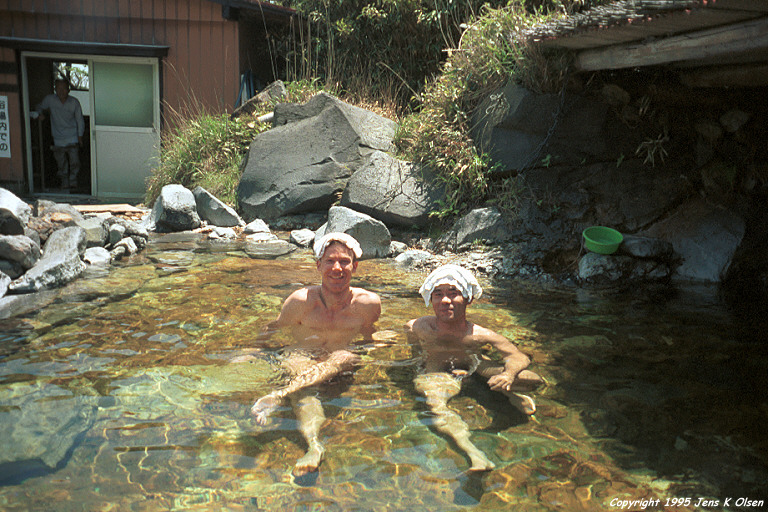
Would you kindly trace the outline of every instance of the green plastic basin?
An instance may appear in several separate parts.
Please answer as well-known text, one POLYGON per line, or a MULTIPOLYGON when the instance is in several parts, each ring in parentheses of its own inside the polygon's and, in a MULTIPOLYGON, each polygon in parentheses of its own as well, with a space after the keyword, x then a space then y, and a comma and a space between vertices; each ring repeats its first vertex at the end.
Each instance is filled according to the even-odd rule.
POLYGON ((600 226, 587 227, 583 232, 584 246, 590 251, 601 254, 614 254, 623 240, 623 235, 616 230, 608 227, 600 226))

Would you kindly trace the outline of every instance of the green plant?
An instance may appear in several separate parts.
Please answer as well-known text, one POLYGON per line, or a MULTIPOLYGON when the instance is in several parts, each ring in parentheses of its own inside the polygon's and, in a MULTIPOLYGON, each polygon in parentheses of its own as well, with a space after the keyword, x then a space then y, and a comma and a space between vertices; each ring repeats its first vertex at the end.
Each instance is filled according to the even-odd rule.
MULTIPOLYGON (((547 57, 534 45, 520 35, 525 28, 547 19, 548 15, 536 10, 528 11, 523 0, 512 0, 503 8, 495 9, 485 6, 480 17, 472 19, 461 37, 458 47, 451 51, 439 77, 427 85, 421 95, 421 105, 417 111, 403 120, 394 139, 403 158, 420 162, 436 171, 438 178, 444 182, 447 190, 446 199, 436 216, 443 217, 453 214, 501 192, 512 192, 490 178, 492 168, 489 156, 479 153, 470 135, 471 115, 479 103, 510 80, 519 82, 530 89, 543 92, 558 90, 565 74, 567 60, 562 56, 547 57)), ((515 201, 511 199, 502 202, 509 204, 515 201)))

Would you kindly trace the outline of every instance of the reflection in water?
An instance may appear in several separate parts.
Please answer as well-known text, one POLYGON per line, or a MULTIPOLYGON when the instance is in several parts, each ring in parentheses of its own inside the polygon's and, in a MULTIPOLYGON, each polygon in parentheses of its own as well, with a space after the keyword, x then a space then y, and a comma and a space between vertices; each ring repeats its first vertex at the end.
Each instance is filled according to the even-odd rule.
MULTIPOLYGON (((4 433, 0 455, 0 508, 7 510, 108 510, 146 509, 191 510, 273 509, 306 510, 511 510, 617 510, 612 500, 658 499, 692 497, 693 503, 673 510, 693 510, 699 497, 720 501, 706 510, 736 509, 735 498, 768 499, 765 429, 768 411, 764 341, 752 331, 744 333, 710 290, 669 291, 650 288, 626 293, 484 282, 488 296, 473 306, 470 318, 514 340, 529 355, 549 386, 537 393, 539 410, 530 422, 479 381, 469 381, 465 391, 449 403, 472 428, 472 441, 492 459, 498 469, 477 476, 464 473, 470 464, 463 453, 437 432, 412 382, 418 365, 401 329, 405 321, 428 313, 416 292, 425 275, 401 271, 388 261, 364 261, 353 283, 381 294, 384 309, 378 328, 397 332, 393 346, 369 347, 364 363, 345 388, 326 387, 320 392, 328 419, 321 432, 328 452, 315 481, 301 485, 290 478, 291 466, 306 450, 289 407, 278 409, 270 426, 257 427, 248 415, 250 404, 277 384, 280 374, 267 358, 230 366, 228 360, 253 346, 257 332, 277 315, 283 299, 294 289, 319 280, 308 252, 275 261, 253 260, 235 252, 195 251, 180 243, 163 251, 159 244, 111 273, 72 283, 39 313, 0 323, 0 421, 4 433)), ((267 342, 269 351, 289 342, 278 334, 267 342)))

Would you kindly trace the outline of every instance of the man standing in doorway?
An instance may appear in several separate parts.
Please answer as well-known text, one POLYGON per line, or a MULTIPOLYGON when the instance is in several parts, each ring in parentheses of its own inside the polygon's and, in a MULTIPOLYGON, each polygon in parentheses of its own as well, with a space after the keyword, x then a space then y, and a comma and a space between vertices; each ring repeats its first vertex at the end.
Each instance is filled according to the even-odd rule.
POLYGON ((40 115, 40 121, 45 119, 43 112, 47 110, 50 114, 51 126, 51 132, 54 144, 52 148, 58 169, 57 174, 62 189, 76 189, 80 165, 79 150, 82 145, 85 126, 80 103, 77 99, 69 95, 69 83, 63 79, 56 79, 55 84, 55 94, 48 94, 35 109, 40 115))

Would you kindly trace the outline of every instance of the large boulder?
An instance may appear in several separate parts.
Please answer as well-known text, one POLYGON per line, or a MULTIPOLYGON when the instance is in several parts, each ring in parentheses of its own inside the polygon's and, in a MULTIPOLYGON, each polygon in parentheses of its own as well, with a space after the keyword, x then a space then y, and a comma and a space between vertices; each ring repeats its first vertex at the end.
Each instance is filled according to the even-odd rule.
POLYGON ((241 214, 248 222, 255 218, 272 219, 286 215, 324 210, 331 206, 345 187, 347 181, 373 151, 387 151, 391 149, 396 124, 392 121, 341 101, 325 93, 320 93, 303 105, 280 104, 275 107, 274 128, 257 136, 250 146, 237 192, 241 214))
POLYGON ((642 234, 669 242, 673 247, 676 255, 681 261, 674 274, 674 279, 716 283, 724 279, 735 254, 743 239, 745 231, 745 223, 743 218, 725 208, 711 204, 702 199, 696 199, 683 204, 667 218, 653 225, 642 234))
POLYGON ((532 92, 517 84, 511 82, 495 93, 488 96, 472 114, 472 135, 481 151, 488 154, 501 171, 518 170, 555 164, 581 165, 585 162, 604 161, 616 161, 624 155, 633 155, 640 141, 638 134, 629 129, 613 112, 617 107, 602 99, 571 94, 565 100, 558 94, 539 94, 532 92))
POLYGON ((0 235, 0 259, 19 264, 25 270, 31 269, 40 258, 41 254, 41 250, 39 246, 35 241, 24 235, 0 235))
POLYGON ((32 213, 32 209, 28 204, 6 189, 0 187, 0 234, 13 235, 23 235, 25 227, 32 213))
POLYGON ((445 196, 445 187, 437 183, 432 173, 416 164, 399 160, 384 152, 375 151, 367 160, 351 177, 341 197, 341 205, 370 215, 389 225, 398 225, 407 227, 422 226, 429 221, 429 214, 438 207, 438 201, 445 196))
POLYGON ((439 245, 444 245, 453 250, 465 249, 475 243, 492 244, 502 242, 509 239, 509 226, 502 213, 496 207, 486 207, 472 210, 457 221, 454 225, 439 241, 439 245))
POLYGON ((362 250, 362 259, 387 257, 390 251, 391 234, 385 225, 380 221, 366 214, 358 212, 342 206, 334 206, 329 209, 327 224, 322 228, 324 233, 342 232, 350 235, 358 241, 362 250))
POLYGON ((156 200, 148 220, 149 226, 159 232, 170 232, 191 230, 200 227, 201 221, 196 209, 196 202, 193 193, 181 185, 177 184, 163 186, 160 194, 156 200))
POLYGON ((23 293, 34 292, 44 289, 57 287, 75 279, 84 271, 86 267, 81 258, 86 248, 86 233, 81 227, 66 227, 53 232, 48 238, 43 248, 43 254, 37 264, 10 285, 9 290, 15 293, 23 293))
POLYGON ((197 212, 201 219, 214 226, 229 227, 245 225, 243 221, 235 210, 218 199, 203 188, 199 186, 192 191, 196 202, 197 212))

